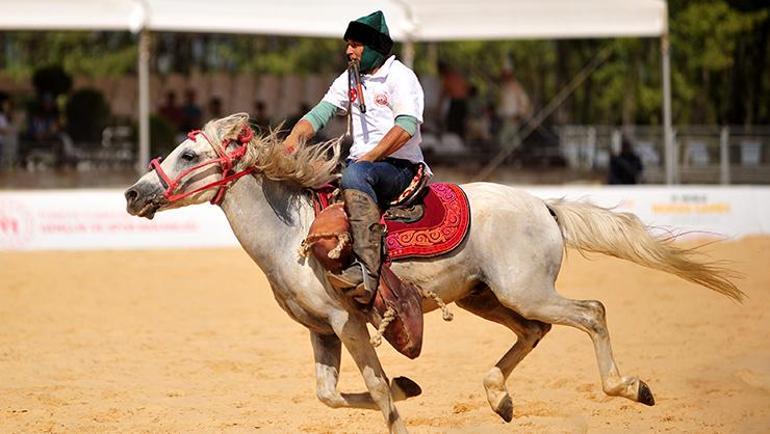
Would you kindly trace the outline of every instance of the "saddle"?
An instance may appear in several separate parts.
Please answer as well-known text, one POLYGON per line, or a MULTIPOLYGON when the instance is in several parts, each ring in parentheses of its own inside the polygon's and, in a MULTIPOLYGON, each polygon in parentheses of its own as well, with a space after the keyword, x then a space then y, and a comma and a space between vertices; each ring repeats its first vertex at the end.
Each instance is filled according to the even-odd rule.
MULTIPOLYGON (((383 215, 383 222, 386 228, 380 283, 371 307, 367 312, 369 321, 378 329, 378 333, 372 340, 372 344, 378 346, 382 335, 398 351, 410 358, 416 358, 421 352, 423 323, 422 310, 422 296, 431 296, 444 311, 444 318, 448 320, 452 318, 442 301, 433 293, 425 293, 413 283, 401 280, 391 269, 392 262, 412 258, 433 257, 451 252, 463 241, 469 231, 470 221, 470 212, 466 196, 457 185, 440 183, 427 185, 428 178, 421 164, 416 175, 406 190, 393 201, 383 215)), ((343 204, 335 201, 333 185, 312 192, 316 217, 300 249, 301 254, 311 253, 325 269, 338 274, 352 262, 352 245, 349 225, 343 204)))

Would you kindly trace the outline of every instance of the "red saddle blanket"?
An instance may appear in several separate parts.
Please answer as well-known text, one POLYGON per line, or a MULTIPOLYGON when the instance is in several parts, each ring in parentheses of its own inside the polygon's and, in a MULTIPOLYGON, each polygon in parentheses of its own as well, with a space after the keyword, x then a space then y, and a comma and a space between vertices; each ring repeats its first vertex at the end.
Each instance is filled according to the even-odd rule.
MULTIPOLYGON (((384 260, 380 283, 369 320, 378 328, 387 317, 389 322, 382 334, 400 353, 415 359, 421 352, 423 326, 420 288, 410 283, 401 281, 389 268, 389 262, 409 258, 432 257, 450 252, 462 243, 470 229, 470 208, 464 191, 458 186, 453 184, 438 183, 427 186, 421 204, 422 214, 416 209, 390 208, 389 213, 407 218, 402 220, 386 219, 387 233, 385 241, 387 246, 387 256, 384 260)), ((310 252, 330 273, 337 273, 349 265, 352 260, 348 220, 341 203, 334 204, 334 186, 328 186, 312 192, 313 205, 316 212, 316 218, 300 248, 303 256, 310 252)))
POLYGON ((470 209, 465 192, 458 185, 446 183, 435 183, 426 187, 428 191, 423 198, 424 210, 423 216, 417 221, 408 223, 396 220, 384 220, 387 227, 386 243, 388 258, 393 261, 401 260, 409 258, 432 257, 448 253, 461 244, 469 232, 470 224, 470 209))

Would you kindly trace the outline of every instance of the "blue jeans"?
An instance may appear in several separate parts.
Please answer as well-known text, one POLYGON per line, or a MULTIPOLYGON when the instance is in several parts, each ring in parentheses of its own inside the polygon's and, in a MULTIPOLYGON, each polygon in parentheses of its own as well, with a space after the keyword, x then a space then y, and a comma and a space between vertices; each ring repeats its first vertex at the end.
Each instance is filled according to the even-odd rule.
POLYGON ((392 158, 387 158, 381 161, 373 162, 364 161, 360 162, 348 160, 348 165, 342 170, 341 189, 355 189, 368 195, 383 208, 400 194, 408 186, 415 174, 415 165, 410 161, 392 158))

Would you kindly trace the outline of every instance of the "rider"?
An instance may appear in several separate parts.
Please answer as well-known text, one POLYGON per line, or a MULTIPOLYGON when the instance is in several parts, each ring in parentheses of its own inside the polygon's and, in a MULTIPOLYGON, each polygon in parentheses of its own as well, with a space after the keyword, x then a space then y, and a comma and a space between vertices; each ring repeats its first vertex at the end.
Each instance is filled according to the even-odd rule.
POLYGON ((353 143, 341 179, 345 207, 349 217, 353 239, 353 251, 357 260, 352 266, 335 276, 335 286, 349 289, 349 293, 358 301, 368 305, 378 285, 381 260, 383 227, 380 223, 381 211, 408 186, 416 172, 418 163, 424 163, 420 146, 421 138, 419 125, 423 122, 424 93, 414 72, 390 54, 393 44, 382 11, 377 11, 349 23, 345 35, 347 60, 357 63, 360 74, 360 87, 353 83, 348 72, 343 72, 332 84, 323 99, 295 125, 284 144, 290 150, 312 137, 317 131, 325 126, 335 113, 346 114, 350 107, 352 117, 353 143))

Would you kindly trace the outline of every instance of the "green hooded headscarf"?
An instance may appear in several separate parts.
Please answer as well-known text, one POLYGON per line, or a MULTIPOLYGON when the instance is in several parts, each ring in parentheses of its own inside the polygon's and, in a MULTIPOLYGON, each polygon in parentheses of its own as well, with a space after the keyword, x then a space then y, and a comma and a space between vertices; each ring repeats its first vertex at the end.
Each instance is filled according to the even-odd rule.
POLYGON ((343 38, 345 40, 354 40, 362 43, 365 47, 360 61, 359 68, 362 73, 367 73, 380 66, 384 63, 385 59, 389 56, 393 46, 393 42, 389 35, 389 31, 383 14, 380 10, 371 14, 350 22, 343 38))

